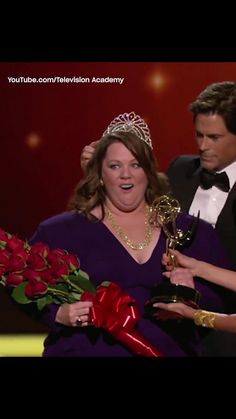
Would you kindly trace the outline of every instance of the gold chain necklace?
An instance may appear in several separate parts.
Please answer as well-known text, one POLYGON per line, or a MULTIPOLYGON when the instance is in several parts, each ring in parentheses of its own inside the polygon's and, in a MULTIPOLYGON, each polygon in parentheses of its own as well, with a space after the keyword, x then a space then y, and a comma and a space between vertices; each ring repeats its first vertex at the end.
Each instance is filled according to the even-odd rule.
POLYGON ((145 223, 146 227, 146 231, 144 241, 139 243, 135 243, 129 239, 127 235, 125 234, 121 228, 116 222, 112 213, 109 209, 106 209, 105 212, 107 216, 107 218, 110 222, 113 229, 122 241, 126 243, 127 245, 128 246, 134 250, 142 250, 150 244, 152 238, 152 234, 153 230, 149 223, 149 216, 150 210, 149 206, 146 206, 145 223))

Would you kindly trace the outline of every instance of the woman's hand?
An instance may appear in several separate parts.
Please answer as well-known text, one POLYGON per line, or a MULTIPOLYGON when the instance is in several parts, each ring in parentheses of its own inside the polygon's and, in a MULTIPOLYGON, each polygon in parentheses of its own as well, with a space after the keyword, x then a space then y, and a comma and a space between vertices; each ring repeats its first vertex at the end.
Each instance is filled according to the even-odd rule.
POLYGON ((86 168, 89 161, 92 157, 97 146, 99 142, 99 140, 95 141, 94 141, 84 147, 81 153, 80 160, 80 164, 82 169, 84 173, 86 172, 86 168))
POLYGON ((177 284, 185 286, 192 288, 195 288, 195 285, 193 277, 190 270, 185 268, 180 268, 178 267, 168 272, 164 272, 163 275, 170 279, 170 282, 173 284, 177 284))
POLYGON ((162 264, 167 267, 165 268, 169 271, 173 269, 173 264, 172 266, 171 261, 170 254, 174 258, 177 265, 187 269, 191 272, 192 276, 197 276, 201 262, 191 257, 184 255, 178 251, 173 249, 169 249, 170 256, 165 253, 164 253, 162 257, 162 264))
POLYGON ((87 326, 90 324, 89 321, 89 315, 90 307, 92 307, 93 303, 89 301, 81 301, 74 303, 70 304, 66 303, 61 305, 58 310, 56 316, 55 321, 66 326, 72 326, 76 327, 81 326, 87 326))
POLYGON ((169 304, 163 303, 156 303, 152 306, 155 307, 166 310, 167 311, 174 312, 178 314, 183 317, 190 319, 194 319, 194 315, 196 311, 197 310, 183 303, 167 303, 169 304))

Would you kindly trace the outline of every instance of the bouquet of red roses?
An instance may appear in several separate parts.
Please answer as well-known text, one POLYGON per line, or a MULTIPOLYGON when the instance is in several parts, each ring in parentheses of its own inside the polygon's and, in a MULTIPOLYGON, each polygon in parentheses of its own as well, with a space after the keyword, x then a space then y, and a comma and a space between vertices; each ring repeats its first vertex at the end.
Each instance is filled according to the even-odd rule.
POLYGON ((12 235, 0 228, 0 284, 11 290, 11 295, 16 302, 22 304, 36 303, 38 309, 42 310, 48 304, 55 304, 72 303, 81 300, 92 301, 93 305, 91 309, 90 320, 95 327, 102 327, 109 331, 116 339, 130 348, 134 353, 144 356, 164 356, 152 345, 135 329, 140 315, 135 300, 121 290, 117 284, 105 281, 95 289, 87 273, 81 270, 79 259, 65 250, 59 249, 50 250, 44 243, 37 243, 31 246, 26 242, 19 239, 16 235, 12 235))

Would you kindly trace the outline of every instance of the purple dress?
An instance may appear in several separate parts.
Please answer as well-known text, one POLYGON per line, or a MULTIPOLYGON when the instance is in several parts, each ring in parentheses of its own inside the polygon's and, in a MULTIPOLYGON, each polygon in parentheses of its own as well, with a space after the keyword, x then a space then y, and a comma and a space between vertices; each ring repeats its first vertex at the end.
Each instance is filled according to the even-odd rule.
MULTIPOLYGON (((144 317, 144 304, 150 297, 150 292, 153 286, 163 281, 161 259, 165 249, 165 234, 161 232, 160 238, 149 260, 143 264, 138 264, 102 222, 93 223, 86 219, 84 215, 73 212, 65 212, 42 222, 30 241, 31 244, 41 241, 48 245, 51 249, 60 248, 77 255, 80 259, 81 269, 87 272, 95 286, 105 280, 115 282, 126 292, 135 299, 142 314, 142 317, 138 324, 138 329, 153 345, 167 356, 195 356, 200 355, 201 348, 199 332, 205 333, 206 329, 196 327, 192 320, 185 320, 153 321, 144 317)), ((91 326, 82 328, 64 326, 54 321, 59 306, 51 304, 40 313, 40 320, 49 327, 50 331, 44 343, 45 348, 43 356, 52 357, 56 356, 101 357, 126 357, 135 356, 130 350, 118 342, 106 331, 91 326)), ((210 224, 200 220, 195 238, 191 245, 183 253, 222 267, 229 268, 229 262, 224 249, 216 233, 210 224)), ((204 281, 196 280, 196 287, 201 293, 201 307, 207 310, 224 312, 225 308, 222 288, 204 281)), ((180 214, 177 221, 177 227, 185 230, 191 225, 192 216, 180 214)))

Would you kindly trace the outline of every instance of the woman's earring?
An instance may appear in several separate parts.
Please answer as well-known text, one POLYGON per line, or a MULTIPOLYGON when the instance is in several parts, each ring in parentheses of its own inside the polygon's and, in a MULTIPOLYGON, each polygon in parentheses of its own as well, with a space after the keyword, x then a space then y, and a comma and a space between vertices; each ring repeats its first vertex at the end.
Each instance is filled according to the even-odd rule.
POLYGON ((104 184, 103 179, 100 179, 100 184, 103 188, 104 184))

